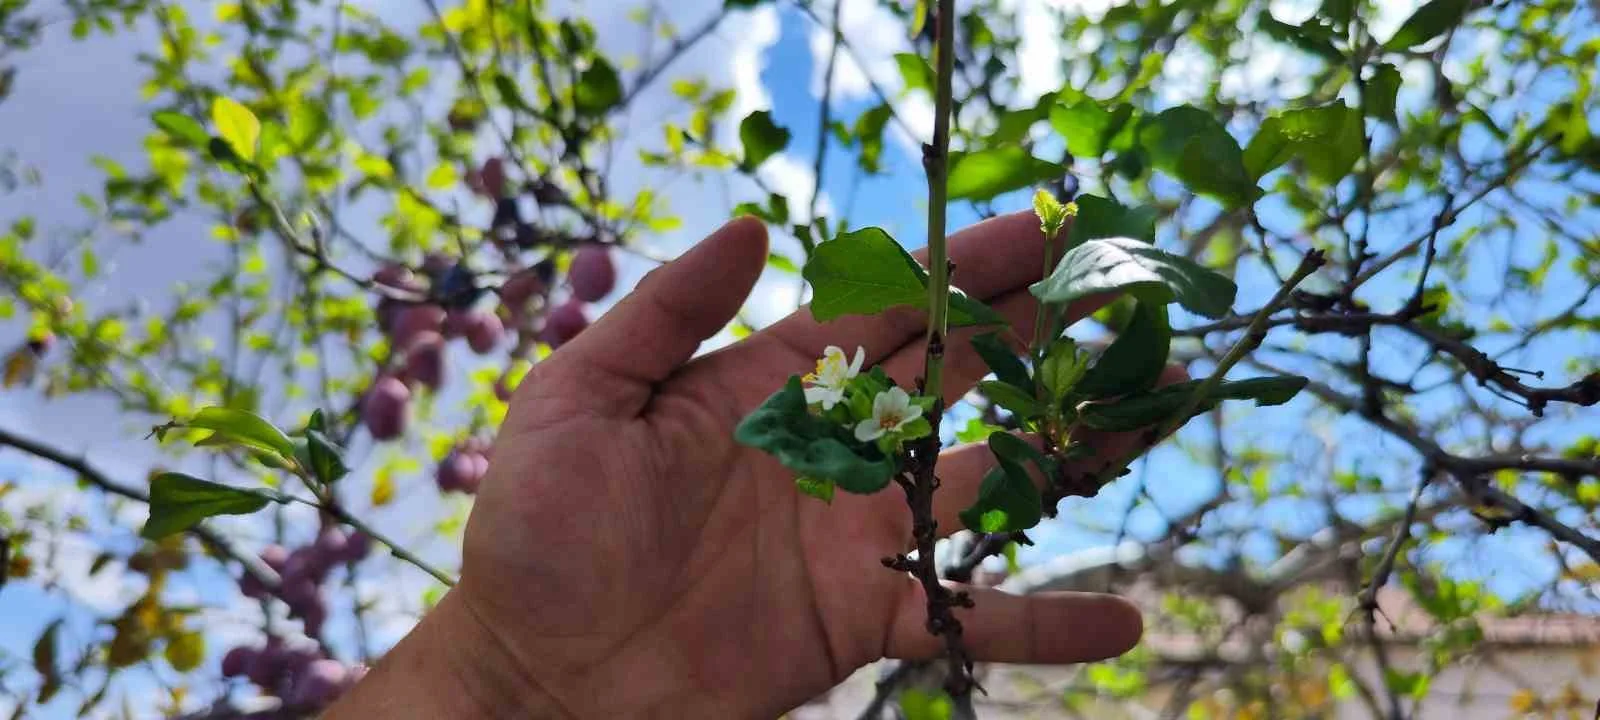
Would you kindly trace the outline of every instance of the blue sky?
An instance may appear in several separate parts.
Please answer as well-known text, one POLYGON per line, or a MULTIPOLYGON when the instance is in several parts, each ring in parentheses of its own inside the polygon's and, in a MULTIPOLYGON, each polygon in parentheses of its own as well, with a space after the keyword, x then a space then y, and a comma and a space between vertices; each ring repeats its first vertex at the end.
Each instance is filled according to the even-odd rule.
MULTIPOLYGON (((97 180, 86 156, 92 152, 136 159, 144 122, 133 83, 100 76, 108 57, 125 57, 137 43, 101 38, 90 52, 68 56, 64 47, 32 55, 19 80, 19 101, 0 105, 0 137, 45 137, 47 151, 35 143, 28 157, 46 167, 49 193, 26 204, 46 221, 77 217, 72 194, 97 180), (49 87, 71 87, 72 92, 49 92, 49 87)), ((1062 521, 1036 534, 1041 543, 1023 556, 1036 558, 1107 542, 1142 479, 1162 509, 1135 511, 1130 529, 1136 536, 1161 531, 1161 513, 1175 517, 1217 490, 1216 472, 1187 454, 1212 443, 1210 425, 1202 419, 1183 431, 1181 446, 1168 445, 1094 500, 1068 500, 1062 521)), ((1369 470, 1390 480, 1394 502, 1402 501, 1413 472, 1395 461, 1413 454, 1356 419, 1328 417, 1309 422, 1310 403, 1303 399, 1283 408, 1240 411, 1229 429, 1229 444, 1240 448, 1247 438, 1296 459, 1273 477, 1279 486, 1318 471, 1323 439, 1334 444, 1341 465, 1365 458, 1369 470)), ((136 483, 157 455, 141 440, 137 422, 121 423, 103 402, 80 400, 45 404, 36 394, 8 392, 0 406, 0 426, 63 439, 127 482, 136 483)), ((903 142, 888 142, 885 175, 854 183, 853 157, 838 149, 830 153, 824 190, 834 208, 851 207, 850 226, 881 225, 911 248, 923 245, 925 189, 920 163, 903 142)), ((760 79, 777 121, 793 130, 789 165, 809 170, 816 138, 813 44, 809 22, 793 11, 783 12, 774 43, 764 49, 760 79)), ((95 585, 88 594, 104 605, 64 606, 60 594, 43 592, 28 583, 13 583, 0 592, 0 648, 11 661, 26 663, 38 629, 65 610, 71 619, 68 635, 82 637, 91 627, 90 613, 111 611, 127 589, 95 585)), ((1534 549, 1525 533, 1509 533, 1488 542, 1460 543, 1436 549, 1439 557, 1461 559, 1463 572, 1491 576, 1497 590, 1514 594, 1552 570, 1526 560, 1534 549)), ((165 296, 173 271, 189 271, 206 261, 202 252, 171 268, 174 246, 211 247, 179 237, 121 250, 121 294, 165 296)), ((187 572, 184 593, 218 609, 211 667, 230 641, 248 637, 257 615, 230 607, 232 581, 211 567, 187 572)), ((1221 514, 1220 523, 1304 532, 1320 527, 1305 500, 1275 500, 1260 511, 1241 505, 1221 514)), ((406 479, 415 501, 379 516, 384 527, 421 533, 440 512, 426 476, 406 479)), ((685 230, 662 243, 682 246, 725 218, 727 208, 700 209, 710 188, 674 187, 675 208, 687 214, 685 230)), ((1515 361, 1563 378, 1565 359, 1596 351, 1594 338, 1570 338, 1523 352, 1515 361)), ((71 478, 43 465, 0 452, 0 480, 15 478, 29 492, 67 486, 71 478)), ((110 518, 95 497, 71 499, 104 525, 117 547, 130 547, 136 511, 110 518)), ((369 583, 389 583, 387 594, 409 596, 397 605, 414 607, 425 581, 402 568, 369 583)), ((1254 308, 1271 290, 1258 268, 1242 268, 1240 309, 1254 308)), ((1558 277, 1535 307, 1511 309, 1530 314, 1569 302, 1576 285, 1558 277)), ((1404 218, 1379 228, 1380 248, 1396 246, 1427 218, 1404 218)), ((1379 358, 1378 370, 1394 376, 1406 376, 1419 358, 1397 351, 1379 358)), ((1552 436, 1569 437, 1600 419, 1593 411, 1553 424, 1552 436)), ((849 122, 877 100, 855 95, 837 104, 833 117, 849 122)), ((1398 273, 1372 289, 1374 298, 1401 298, 1411 282, 1398 273)), ((329 631, 343 647, 350 647, 353 630, 336 610, 329 631)), ((951 213, 951 227, 962 227, 978 217, 968 206, 955 206, 951 213)), ((71 717, 77 698, 62 699, 41 717, 71 717)), ((1442 394, 1421 403, 1422 413, 1439 412, 1456 401, 1442 394)), ((406 626, 401 613, 375 634, 392 640, 406 626)), ((1001 211, 1023 208, 1027 199, 1021 193, 994 203, 1001 211)), ((148 675, 123 686, 137 696, 154 689, 148 675)), ((453 565, 454 549, 434 542, 431 555, 453 565)), ((1272 555, 1259 534, 1247 551, 1258 558, 1272 555)), ((0 348, 7 347, 18 329, 0 324, 0 348)), ((21 202, 0 197, 0 213, 20 210, 21 202)), ((730 75, 713 58, 688 61, 730 75)), ((1472 284, 1491 288, 1499 280, 1487 271, 1472 284)), ((236 523, 246 537, 262 535, 260 527, 236 523)), ((768 288, 793 285, 793 278, 774 278, 768 288)), ((1268 224, 1291 221, 1268 210, 1268 224)), ((738 30, 729 30, 725 43, 738 45, 738 30)), ((804 185, 809 180, 803 172, 786 178, 804 185)), ((644 271, 636 267, 625 270, 625 280, 644 271)), ((1535 253, 1530 229, 1528 247, 1518 253, 1535 253)), ((460 513, 466 505, 456 502, 447 510, 460 513)), ((1374 503, 1350 511, 1370 512, 1374 503)))

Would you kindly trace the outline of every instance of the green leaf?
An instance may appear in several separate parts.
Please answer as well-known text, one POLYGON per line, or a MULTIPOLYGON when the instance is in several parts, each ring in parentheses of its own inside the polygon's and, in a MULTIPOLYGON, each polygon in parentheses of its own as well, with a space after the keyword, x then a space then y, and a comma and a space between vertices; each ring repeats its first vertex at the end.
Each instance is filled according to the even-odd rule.
POLYGON ((1036 190, 1033 199, 1033 209, 1040 221, 1042 233, 1048 238, 1054 239, 1059 233, 1064 224, 1076 210, 1075 204, 1069 213, 1069 207, 1057 200, 1055 196, 1043 188, 1036 190))
POLYGON ((787 467, 804 477, 830 480, 848 492, 865 494, 884 488, 898 468, 895 459, 884 455, 871 446, 859 443, 839 424, 811 414, 805 401, 803 386, 798 376, 791 376, 783 389, 773 395, 741 422, 735 432, 735 438, 739 443, 766 451, 787 467))
POLYGON ((62 678, 56 662, 59 630, 64 620, 58 618, 48 624, 38 637, 32 651, 32 656, 35 670, 43 679, 36 698, 39 705, 47 704, 62 687, 62 678))
POLYGON ((1053 341, 1040 364, 1039 381, 1050 394, 1051 399, 1059 401, 1074 390, 1088 370, 1089 360, 1087 354, 1080 352, 1071 338, 1063 337, 1053 341))
POLYGON ((1127 207, 1113 200, 1090 194, 1077 196, 1075 202, 1079 208, 1069 235, 1069 246, 1077 246, 1087 240, 1114 237, 1127 237, 1149 242, 1154 240, 1158 212, 1155 208, 1147 206, 1127 207))
MULTIPOLYGON (((1129 431, 1146 427, 1165 421, 1188 401, 1189 397, 1203 381, 1194 380, 1124 397, 1113 402, 1091 404, 1084 407, 1079 419, 1088 427, 1100 430, 1129 431)), ((1294 397, 1307 383, 1307 378, 1296 376, 1254 378, 1238 381, 1224 381, 1215 388, 1209 397, 1195 408, 1194 415, 1211 410, 1224 399, 1253 399, 1258 406, 1270 406, 1282 404, 1294 397)))
POLYGON ((209 140, 209 135, 201 123, 185 115, 170 111, 158 111, 151 116, 154 124, 171 138, 182 145, 197 149, 206 147, 209 140))
POLYGON ((980 392, 996 404, 1021 418, 1032 418, 1042 414, 1042 410, 1034 396, 1006 382, 985 380, 978 383, 977 387, 980 392))
POLYGON ((1237 287, 1231 280, 1190 260, 1129 238, 1105 238, 1085 242, 1065 253, 1050 276, 1030 287, 1034 295, 1047 303, 1063 303, 1096 294, 1114 291, 1130 291, 1146 300, 1170 302, 1174 300, 1193 312, 1211 318, 1219 318, 1226 314, 1233 304, 1237 287))
POLYGON ((1145 123, 1139 134, 1139 141, 1149 153, 1156 168, 1177 179, 1194 192, 1213 196, 1231 205, 1243 204, 1254 198, 1258 191, 1247 172, 1242 152, 1237 142, 1222 124, 1205 111, 1191 106, 1179 106, 1164 111, 1145 123))
POLYGON ((214 99, 210 109, 212 121, 218 136, 224 140, 239 158, 252 162, 256 156, 258 142, 261 130, 260 122, 250 110, 236 101, 225 96, 219 96, 214 99))
POLYGON ((1115 110, 1107 110, 1101 102, 1085 97, 1072 102, 1060 102, 1050 110, 1049 118, 1052 128, 1064 138, 1069 152, 1076 158, 1092 159, 1101 157, 1109 147, 1111 140, 1126 124, 1133 114, 1132 105, 1118 104, 1115 110))
POLYGON ((924 90, 932 94, 935 81, 935 74, 925 58, 915 53, 898 53, 894 57, 902 77, 906 91, 924 90))
POLYGON ((254 513, 272 502, 285 502, 288 498, 263 490, 240 488, 210 482, 179 473, 167 472, 156 476, 151 483, 149 517, 140 533, 145 539, 156 540, 186 529, 207 518, 219 515, 238 515, 254 513))
POLYGON ((795 479, 796 488, 804 495, 818 499, 830 505, 835 494, 836 484, 833 480, 817 479, 802 476, 795 479))
POLYGON ((1005 428, 985 422, 982 417, 974 417, 969 419, 966 425, 955 433, 956 441, 962 443, 969 443, 986 441, 989 435, 995 432, 1003 432, 1005 428))
POLYGON ((1468 0, 1434 0, 1417 9, 1384 44, 1385 50, 1396 50, 1413 49, 1445 33, 1449 30, 1461 24, 1471 4, 1468 0))
POLYGON ((1049 477, 1053 475, 1057 463, 1037 448, 1013 434, 1001 432, 990 435, 987 440, 991 450, 997 458, 1019 465, 1032 464, 1040 471, 1042 477, 1049 477))
POLYGON ((348 474, 348 469, 344 462, 341 448, 328 437, 323 412, 319 409, 313 412, 306 430, 308 465, 318 480, 324 484, 332 484, 348 474))
POLYGON ((1258 16, 1257 25, 1261 30, 1274 39, 1294 46, 1334 64, 1343 64, 1345 58, 1332 41, 1334 36, 1332 28, 1313 19, 1299 26, 1292 25, 1276 20, 1267 9, 1263 8, 1258 16))
POLYGON ((990 448, 999 463, 984 476, 976 503, 959 514, 965 526, 974 531, 988 533, 1010 532, 1027 529, 1037 525, 1042 517, 1042 504, 1040 492, 1018 459, 1039 452, 1009 433, 994 433, 987 438, 990 448))
POLYGON ((856 119, 853 130, 853 136, 859 144, 858 164, 864 173, 876 174, 882 171, 881 159, 883 146, 883 135, 886 125, 892 114, 892 108, 885 102, 860 114, 856 119))
POLYGON ((949 696, 943 693, 932 693, 914 688, 909 688, 901 692, 899 700, 901 713, 905 720, 950 720, 953 714, 953 704, 949 696))
POLYGON ((1043 181, 1058 178, 1067 171, 1058 164, 1035 158, 1020 146, 1013 145, 987 149, 969 153, 951 152, 951 163, 947 186, 949 200, 986 200, 1001 194, 1029 187, 1043 181))
POLYGON ((227 441, 250 448, 275 454, 287 460, 294 460, 295 446, 286 434, 270 422, 256 414, 241 410, 215 406, 202 409, 181 426, 214 431, 212 445, 217 441, 227 441))
POLYGON ((1246 172, 1242 154, 1237 143, 1222 125, 1206 112, 1190 106, 1181 106, 1164 111, 1145 124, 1140 133, 1140 141, 1149 152, 1155 167, 1177 179, 1194 192, 1214 196, 1231 206, 1245 203, 1253 199, 1258 191, 1246 172))
MULTIPOLYGON (((848 314, 875 314, 892 307, 905 306, 926 310, 928 304, 927 289, 928 276, 924 268, 881 228, 867 227, 840 235, 815 247, 801 274, 813 287, 813 296, 810 308, 815 319, 824 322, 848 314)), ((993 324, 1004 322, 997 312, 951 288, 949 320, 953 326, 993 324)))
POLYGON ((1363 102, 1364 113, 1368 116, 1393 123, 1397 121, 1396 110, 1397 105, 1396 98, 1402 83, 1402 77, 1398 69, 1392 64, 1385 63, 1377 66, 1374 71, 1373 76, 1366 81, 1363 102))
POLYGON ((772 119, 770 111, 762 110, 750 113, 740 123, 739 134, 744 150, 744 158, 740 166, 747 171, 753 171, 771 156, 783 150, 789 143, 792 136, 790 131, 775 124, 772 119))
POLYGON ((1165 368, 1170 349, 1171 333, 1165 306, 1139 300, 1128 324, 1076 386, 1075 391, 1086 399, 1097 399, 1140 392, 1152 387, 1165 368))
POLYGON ((580 76, 575 91, 575 104, 579 113, 594 116, 603 114, 620 103, 623 97, 622 85, 617 72, 605 58, 596 57, 580 76))
POLYGON ((537 113, 534 109, 525 99, 515 81, 509 76, 502 72, 497 72, 492 76, 491 81, 501 99, 511 108, 529 113, 537 113))
POLYGON ((985 333, 972 338, 971 343, 974 349, 1000 381, 1032 394, 1034 385, 1027 368, 1021 360, 996 333, 985 333))
POLYGON ((1348 174, 1362 155, 1365 130, 1361 112, 1340 103, 1320 107, 1288 111, 1265 120, 1243 154, 1250 177, 1258 179, 1297 156, 1312 176, 1326 183, 1336 182, 1348 174))

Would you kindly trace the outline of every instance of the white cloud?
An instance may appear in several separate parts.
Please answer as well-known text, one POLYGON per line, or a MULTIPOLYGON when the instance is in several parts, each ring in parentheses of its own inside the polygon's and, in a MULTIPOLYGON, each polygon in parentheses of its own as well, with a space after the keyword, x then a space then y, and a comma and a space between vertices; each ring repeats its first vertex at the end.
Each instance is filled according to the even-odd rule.
MULTIPOLYGON (((904 23, 879 3, 856 1, 844 3, 840 10, 841 34, 853 52, 846 52, 842 47, 835 63, 832 96, 837 103, 868 98, 872 92, 868 77, 883 87, 899 88, 902 84, 894 54, 909 51, 911 47, 904 23), (855 57, 868 61, 868 66, 864 68, 856 62, 855 57)), ((821 97, 828 59, 833 43, 832 35, 826 27, 811 21, 808 40, 813 60, 810 90, 814 97, 821 97)), ((816 15, 825 22, 830 22, 837 0, 824 0, 813 5, 816 15)))

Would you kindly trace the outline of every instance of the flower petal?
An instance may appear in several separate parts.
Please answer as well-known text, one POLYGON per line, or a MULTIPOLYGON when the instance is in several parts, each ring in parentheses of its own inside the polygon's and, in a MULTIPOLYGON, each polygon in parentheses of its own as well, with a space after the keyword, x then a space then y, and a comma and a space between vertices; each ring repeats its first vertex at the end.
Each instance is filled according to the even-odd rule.
POLYGON ((875 440, 883 435, 884 431, 878 420, 874 419, 867 419, 859 422, 854 429, 854 434, 857 440, 864 442, 869 442, 875 440))

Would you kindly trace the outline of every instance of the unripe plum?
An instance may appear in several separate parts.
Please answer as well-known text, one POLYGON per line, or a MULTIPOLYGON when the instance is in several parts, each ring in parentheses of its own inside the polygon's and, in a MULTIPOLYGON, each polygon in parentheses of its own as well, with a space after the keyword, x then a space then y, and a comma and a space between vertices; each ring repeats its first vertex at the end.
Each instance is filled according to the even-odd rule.
POLYGON ((596 244, 586 244, 576 252, 569 268, 568 277, 572 287, 574 297, 585 302, 596 302, 611 292, 616 283, 616 269, 607 247, 596 244))
POLYGON ((223 676, 228 678, 243 676, 257 659, 258 651, 252 647, 241 646, 230 649, 224 656, 221 662, 221 671, 223 676))
POLYGON ((441 384, 444 374, 444 339, 439 333, 432 331, 424 331, 413 338, 406 351, 404 369, 404 375, 410 381, 418 383, 436 390, 441 384))
POLYGON ((464 333, 467 339, 469 347, 476 353, 481 355, 490 353, 496 348, 504 331, 504 327, 499 317, 492 312, 478 311, 470 314, 465 321, 464 333))
POLYGON ((390 334, 392 347, 405 348, 419 333, 440 331, 447 314, 441 306, 430 304, 412 304, 404 307, 395 314, 390 334))
POLYGON ((295 676, 292 687, 285 701, 289 705, 297 707, 320 707, 330 703, 347 687, 349 672, 341 663, 330 659, 319 659, 311 662, 299 673, 295 676))
POLYGON ((362 414, 363 422, 374 439, 380 441, 393 439, 403 434, 408 423, 410 391, 399 379, 387 375, 380 378, 369 391, 362 404, 362 414))
POLYGON ((553 347, 559 347, 574 338, 588 326, 589 322, 583 311, 583 303, 573 300, 551 309, 546 315, 544 325, 539 338, 553 347))

